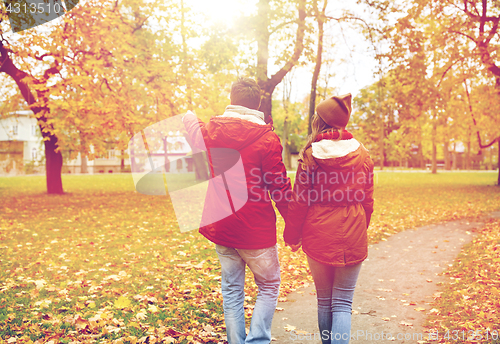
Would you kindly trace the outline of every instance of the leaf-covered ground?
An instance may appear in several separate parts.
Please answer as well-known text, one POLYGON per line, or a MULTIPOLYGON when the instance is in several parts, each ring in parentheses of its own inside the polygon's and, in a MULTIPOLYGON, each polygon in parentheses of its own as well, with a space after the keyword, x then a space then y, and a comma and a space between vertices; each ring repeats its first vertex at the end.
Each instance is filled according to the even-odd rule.
POLYGON ((499 312, 500 306, 500 220, 491 220, 479 232, 477 237, 469 244, 464 247, 452 266, 444 275, 450 278, 443 288, 443 291, 434 295, 435 303, 428 321, 428 327, 438 343, 500 343, 500 316, 499 312))
MULTIPOLYGON (((41 176, 0 178, 0 342, 17 343, 36 342, 40 343, 99 342, 133 343, 138 342, 213 343, 224 342, 225 336, 220 288, 220 269, 213 245, 195 231, 180 233, 169 198, 135 193, 131 175, 67 176, 62 178, 67 195, 45 195, 45 179, 41 176)), ((370 241, 384 240, 385 236, 415 226, 466 217, 473 217, 500 209, 500 189, 493 185, 496 179, 495 173, 443 173, 435 175, 424 173, 380 173, 376 177, 376 208, 369 231, 370 241)), ((290 292, 310 282, 305 257, 302 253, 291 253, 281 239, 284 221, 278 218, 279 243, 282 272, 281 301, 290 292)), ((248 272, 246 313, 250 316, 256 293, 256 286, 248 272)))

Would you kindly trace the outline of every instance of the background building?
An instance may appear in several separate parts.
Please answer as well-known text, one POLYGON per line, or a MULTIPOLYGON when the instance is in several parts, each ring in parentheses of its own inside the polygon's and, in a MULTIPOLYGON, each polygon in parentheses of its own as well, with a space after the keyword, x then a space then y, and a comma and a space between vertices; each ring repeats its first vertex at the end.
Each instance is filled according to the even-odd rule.
MULTIPOLYGON (((43 140, 34 114, 29 110, 19 110, 0 117, 0 175, 16 175, 40 173, 45 173, 43 140)), ((62 173, 111 173, 130 172, 130 163, 129 152, 110 148, 104 155, 89 161, 79 153, 76 159, 69 160, 70 152, 63 151, 63 164, 62 173)), ((174 132, 169 132, 166 138, 167 144, 167 155, 163 149, 152 153, 152 157, 155 162, 163 164, 168 167, 168 172, 173 173, 193 172, 193 162, 190 154, 191 148, 183 135, 178 131, 174 132), (165 159, 168 159, 169 163, 165 165, 165 159)))
POLYGON ((20 110, 0 118, 0 174, 14 175, 19 174, 23 174, 30 169, 36 169, 38 162, 43 159, 43 144, 40 131, 36 119, 30 110, 20 110))

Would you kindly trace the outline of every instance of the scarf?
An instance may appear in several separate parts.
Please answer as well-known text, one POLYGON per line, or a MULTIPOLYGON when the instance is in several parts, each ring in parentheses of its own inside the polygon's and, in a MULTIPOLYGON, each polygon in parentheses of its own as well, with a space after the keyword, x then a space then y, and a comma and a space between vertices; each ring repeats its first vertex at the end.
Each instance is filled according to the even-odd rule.
MULTIPOLYGON (((325 139, 328 140, 337 140, 339 137, 339 132, 336 130, 330 130, 328 131, 317 135, 314 141, 315 142, 317 142, 325 139)), ((348 140, 353 138, 353 135, 349 132, 345 130, 343 130, 341 140, 348 140)))

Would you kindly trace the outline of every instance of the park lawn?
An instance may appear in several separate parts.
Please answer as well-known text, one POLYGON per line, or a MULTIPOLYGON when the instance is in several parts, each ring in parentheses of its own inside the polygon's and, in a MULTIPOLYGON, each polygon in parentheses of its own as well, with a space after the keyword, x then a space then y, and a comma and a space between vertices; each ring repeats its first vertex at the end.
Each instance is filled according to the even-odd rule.
MULTIPOLYGON (((45 179, 41 176, 0 178, 0 341, 13 342, 67 342, 76 341, 101 342, 131 342, 170 338, 177 343, 222 342, 225 334, 220 289, 220 270, 213 245, 195 231, 180 233, 170 200, 165 196, 146 196, 135 192, 131 175, 63 175, 66 195, 45 195, 45 179)), ((421 225, 467 217, 471 218, 500 209, 500 188, 494 186, 496 173, 400 173, 378 172, 375 179, 375 210, 369 230, 369 241, 373 243, 399 231, 421 225)), ((284 223, 278 215, 279 246, 282 271, 281 300, 285 299, 288 293, 311 282, 304 253, 291 253, 281 239, 284 223)), ((256 291, 251 274, 247 274, 247 315, 251 314, 256 291)))
POLYGON ((434 295, 435 300, 426 325, 435 338, 440 340, 434 342, 445 343, 449 342, 458 343, 500 343, 500 316, 498 312, 500 308, 500 220, 491 219, 472 242, 464 247, 452 266, 444 275, 450 278, 445 284, 442 291, 434 295))

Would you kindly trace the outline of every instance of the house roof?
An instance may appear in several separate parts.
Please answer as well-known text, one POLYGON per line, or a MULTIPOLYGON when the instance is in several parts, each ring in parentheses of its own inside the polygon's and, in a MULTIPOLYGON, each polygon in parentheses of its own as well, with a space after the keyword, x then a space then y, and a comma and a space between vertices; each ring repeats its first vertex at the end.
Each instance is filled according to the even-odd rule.
POLYGON ((34 116, 34 113, 30 110, 16 110, 18 111, 11 112, 4 115, 3 114, 3 118, 14 117, 24 116, 29 117, 34 116))

